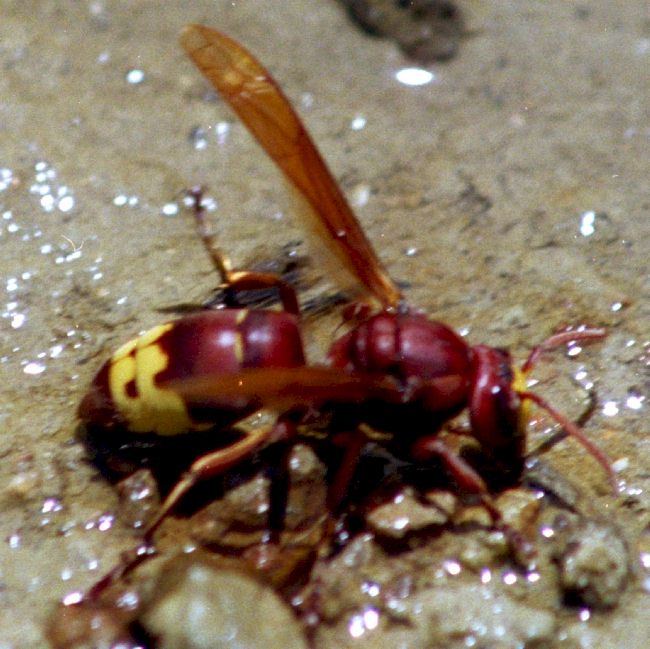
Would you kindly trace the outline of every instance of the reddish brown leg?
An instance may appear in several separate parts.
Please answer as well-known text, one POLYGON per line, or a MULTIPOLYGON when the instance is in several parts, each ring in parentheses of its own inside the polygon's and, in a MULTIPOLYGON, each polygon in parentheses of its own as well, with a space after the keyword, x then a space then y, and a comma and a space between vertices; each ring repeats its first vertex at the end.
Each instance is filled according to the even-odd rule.
POLYGON ((273 288, 278 291, 282 304, 285 310, 295 315, 299 315, 299 305, 295 290, 278 276, 270 273, 264 273, 242 270, 234 270, 229 259, 218 246, 216 240, 205 219, 205 210, 202 204, 202 190, 199 186, 186 191, 193 201, 193 212, 196 223, 197 232, 215 268, 219 274, 224 287, 232 291, 244 291, 273 288))
POLYGON ((251 432, 239 442, 224 449, 203 455, 194 462, 188 471, 176 484, 163 503, 156 517, 144 533, 142 543, 132 550, 123 554, 119 563, 91 587, 84 597, 89 600, 96 600, 110 587, 129 574, 146 559, 156 555, 156 550, 152 540, 153 535, 164 519, 190 490, 200 481, 222 473, 263 445, 275 441, 286 439, 292 435, 294 430, 290 423, 280 420, 274 424, 251 432))
POLYGON ((227 275, 227 288, 234 291, 243 291, 270 288, 274 288, 278 291, 284 310, 297 316, 301 313, 296 293, 293 287, 274 274, 240 270, 230 270, 227 275))
POLYGON ((221 250, 218 246, 215 238, 205 218, 205 208, 202 203, 203 199, 203 188, 200 186, 195 186, 185 192, 192 200, 192 207, 196 225, 197 232, 215 268, 219 274, 224 284, 229 284, 228 277, 231 270, 231 264, 229 259, 221 250))
POLYGON ((130 573, 145 560, 158 554, 153 546, 146 544, 142 544, 133 550, 123 553, 119 562, 115 567, 92 586, 84 596, 84 599, 92 601, 97 599, 109 588, 130 573))
POLYGON ((467 493, 477 496, 480 500, 482 505, 491 517, 493 525, 503 533, 512 547, 520 557, 529 558, 534 554, 534 549, 528 540, 515 530, 504 522, 502 514, 495 504, 484 481, 478 473, 437 435, 431 435, 420 438, 414 445, 412 452, 415 459, 422 461, 438 456, 443 462, 447 470, 460 488, 467 493))
POLYGON ((358 428, 356 431, 346 434, 345 439, 344 455, 329 488, 327 499, 328 508, 331 513, 337 512, 347 493, 357 467, 360 455, 363 448, 367 441, 366 435, 358 428))
POLYGON ((485 482, 478 473, 437 435, 431 435, 420 438, 414 445, 412 451, 413 457, 419 461, 425 461, 434 457, 439 457, 444 463, 446 468, 460 488, 467 493, 478 495, 486 495, 489 499, 489 493, 485 482))
POLYGON ((149 526, 143 536, 145 543, 150 543, 153 535, 164 519, 177 505, 184 496, 200 481, 219 475, 249 456, 263 445, 282 438, 286 433, 287 428, 279 423, 248 432, 243 439, 222 449, 205 454, 193 462, 189 469, 179 480, 167 496, 154 520, 149 526))

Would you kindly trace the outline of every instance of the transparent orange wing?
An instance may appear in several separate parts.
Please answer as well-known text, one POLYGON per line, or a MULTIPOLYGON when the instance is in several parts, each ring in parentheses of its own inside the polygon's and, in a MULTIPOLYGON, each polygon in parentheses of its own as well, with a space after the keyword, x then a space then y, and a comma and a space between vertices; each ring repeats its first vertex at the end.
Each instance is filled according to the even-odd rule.
POLYGON ((180 38, 181 43, 192 60, 232 108, 263 148, 311 206, 315 222, 311 226, 338 260, 384 307, 396 307, 401 298, 400 291, 387 274, 345 198, 295 111, 268 71, 245 49, 235 41, 215 30, 201 25, 189 25, 184 28, 180 38))
POLYGON ((185 401, 200 405, 204 408, 217 410, 248 407, 251 403, 260 407, 285 412, 297 407, 319 407, 328 402, 358 404, 374 398, 383 402, 401 403, 403 394, 398 385, 388 376, 380 377, 343 372, 339 369, 324 367, 299 367, 295 368, 250 368, 231 374, 193 377, 171 381, 161 385, 181 395, 185 401))

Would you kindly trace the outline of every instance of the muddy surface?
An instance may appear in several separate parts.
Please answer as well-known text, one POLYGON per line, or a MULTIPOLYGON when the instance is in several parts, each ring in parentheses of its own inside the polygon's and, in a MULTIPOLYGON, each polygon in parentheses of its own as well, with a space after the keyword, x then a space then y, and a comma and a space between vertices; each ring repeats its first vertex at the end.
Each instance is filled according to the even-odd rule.
MULTIPOLYGON (((224 1, 181 4, 128 2, 65 3, 4 0, 0 35, 0 271, 4 295, 0 311, 0 457, 0 648, 46 647, 45 626, 59 600, 73 601, 139 539, 133 507, 122 516, 117 492, 87 460, 85 447, 78 441, 75 409, 98 366, 118 344, 163 319, 160 308, 208 299, 217 280, 183 210, 178 192, 197 183, 206 185, 220 241, 239 264, 273 258, 302 236, 278 175, 224 105, 215 100, 176 43, 185 22, 210 23, 246 43, 277 76, 315 136, 392 275, 407 284, 408 299, 477 341, 510 347, 518 359, 557 327, 576 322, 607 326, 608 338, 571 354, 552 353, 536 368, 537 390, 573 419, 582 415, 591 391, 597 400, 585 432, 613 458, 621 491, 612 497, 600 468, 572 439, 541 453, 526 487, 499 500, 513 524, 532 533, 539 550, 535 567, 519 568, 480 510, 464 507, 447 491, 410 504, 408 489, 372 513, 367 530, 351 540, 333 562, 316 561, 313 580, 293 603, 312 627, 308 639, 316 647, 647 647, 650 580, 650 324, 650 194, 647 181, 650 164, 650 16, 646 2, 463 3, 467 29, 473 33, 454 60, 416 72, 394 44, 363 35, 350 24, 339 2, 296 0, 262 16, 254 3, 224 1)), ((330 313, 309 323, 310 357, 321 358, 339 319, 330 313)), ((162 546, 167 557, 200 543, 180 522, 177 541, 168 529, 162 546)), ((529 427, 531 452, 557 430, 546 416, 536 416, 529 427)), ((164 629, 164 603, 144 592, 150 629, 164 629)), ((280 620, 288 611, 273 599, 280 620)), ((304 497, 305 508, 319 499, 304 497)))

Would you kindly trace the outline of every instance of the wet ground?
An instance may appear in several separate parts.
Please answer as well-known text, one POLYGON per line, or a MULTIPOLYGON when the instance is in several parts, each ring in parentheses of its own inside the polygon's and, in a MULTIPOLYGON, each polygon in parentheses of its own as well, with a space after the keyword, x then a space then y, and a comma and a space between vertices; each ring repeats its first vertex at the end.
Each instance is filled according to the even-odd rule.
MULTIPOLYGON (((538 391, 575 419, 585 407, 585 391, 594 388, 597 402, 585 432, 613 458, 621 493, 610 496, 600 467, 571 439, 557 445, 541 458, 553 488, 568 494, 573 508, 543 499, 539 515, 541 558, 538 570, 523 572, 491 547, 483 529, 451 528, 398 549, 362 536, 332 565, 319 565, 323 620, 313 637, 315 646, 494 647, 647 647, 650 580, 650 325, 650 190, 650 15, 646 2, 464 3, 468 33, 455 60, 427 67, 423 85, 415 85, 410 63, 389 40, 374 40, 355 29, 337 2, 289 1, 262 15, 256 3, 28 2, 3 1, 0 34, 0 270, 4 295, 0 310, 0 422, 0 648, 47 647, 43 628, 57 601, 89 587, 138 536, 116 513, 117 493, 100 476, 76 438, 75 409, 98 366, 118 344, 164 318, 157 308, 206 298, 217 281, 177 197, 181 190, 197 183, 207 185, 220 241, 238 263, 276 255, 282 244, 302 238, 299 224, 291 224, 282 181, 223 103, 211 101, 205 85, 177 45, 178 31, 188 21, 212 25, 245 42, 276 75, 306 121, 394 278, 408 282, 407 298, 478 342, 509 346, 519 359, 554 329, 573 322, 607 326, 609 337, 569 357, 557 352, 537 368, 538 391), (575 566, 598 569, 576 578, 575 566)), ((312 358, 319 358, 337 321, 331 315, 310 326, 312 358)), ((530 447, 539 446, 554 428, 546 416, 532 421, 530 447)), ((395 533, 387 510, 372 523, 378 537, 395 533)), ((430 515, 412 507, 406 517, 412 522, 430 515)))

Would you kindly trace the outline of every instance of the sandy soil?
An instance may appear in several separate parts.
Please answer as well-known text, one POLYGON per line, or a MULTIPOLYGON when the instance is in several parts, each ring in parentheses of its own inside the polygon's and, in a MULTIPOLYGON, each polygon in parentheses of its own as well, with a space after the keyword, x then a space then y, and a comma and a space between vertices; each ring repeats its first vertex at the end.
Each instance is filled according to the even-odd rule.
MULTIPOLYGON (((246 43, 272 70, 299 109, 394 277, 409 282, 408 300, 461 330, 472 341, 509 346, 518 357, 560 325, 577 322, 608 326, 611 335, 571 359, 558 353, 539 367, 540 393, 574 417, 584 405, 580 386, 595 385, 598 403, 586 431, 614 459, 622 489, 617 499, 608 496, 601 471, 572 440, 558 445, 543 458, 582 492, 592 515, 616 526, 628 546, 633 577, 615 606, 607 611, 552 608, 549 647, 647 647, 650 580, 650 372, 650 192, 650 15, 647 2, 466 2, 470 32, 454 61, 430 67, 432 82, 413 88, 397 81, 395 73, 411 64, 390 41, 370 39, 351 25, 337 2, 294 0, 280 3, 226 2, 76 2, 2 0, 0 30, 0 268, 4 296, 0 311, 0 424, 0 649, 44 647, 43 624, 58 599, 89 586, 137 536, 115 516, 116 494, 86 459, 84 447, 75 440, 75 409, 98 366, 118 344, 163 318, 157 308, 207 297, 216 280, 187 219, 176 212, 179 190, 202 183, 218 205, 212 213, 222 244, 238 262, 275 254, 283 243, 301 238, 300 226, 289 221, 283 183, 223 103, 206 100, 206 86, 177 45, 177 32, 188 21, 213 25, 246 43)), ((388 622, 365 635, 343 620, 316 636, 320 646, 426 646, 400 638, 388 622)), ((324 318, 315 330, 311 351, 316 358, 331 336, 333 320, 324 318)), ((550 423, 543 419, 531 432, 532 447, 544 439, 550 423)), ((481 607, 471 598, 454 599, 448 590, 447 606, 481 607)))

